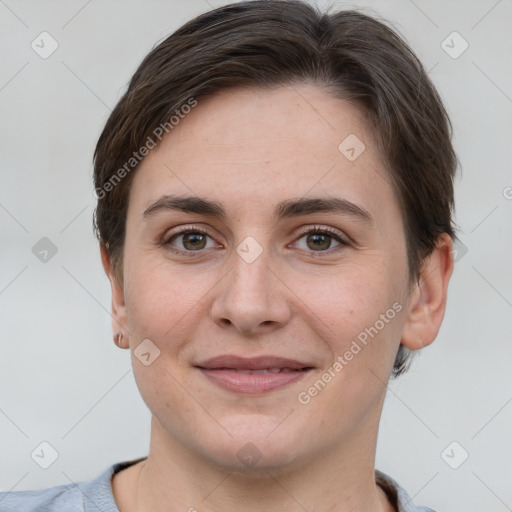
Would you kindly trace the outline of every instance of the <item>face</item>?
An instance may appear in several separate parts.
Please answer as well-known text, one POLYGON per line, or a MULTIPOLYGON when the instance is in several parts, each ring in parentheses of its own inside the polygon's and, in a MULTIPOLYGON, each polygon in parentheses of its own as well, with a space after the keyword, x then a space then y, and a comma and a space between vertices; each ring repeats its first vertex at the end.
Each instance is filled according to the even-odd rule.
POLYGON ((141 394, 154 417, 160 443, 186 451, 223 467, 240 469, 249 456, 263 469, 305 464, 321 456, 364 443, 376 432, 386 385, 399 345, 409 304, 406 247, 399 204, 365 119, 356 108, 316 87, 303 85, 266 91, 246 90, 224 91, 199 103, 142 162, 131 184, 124 251, 124 284, 117 297, 116 315, 128 327, 134 374, 141 394), (146 365, 135 355, 142 340, 144 349, 146 365))

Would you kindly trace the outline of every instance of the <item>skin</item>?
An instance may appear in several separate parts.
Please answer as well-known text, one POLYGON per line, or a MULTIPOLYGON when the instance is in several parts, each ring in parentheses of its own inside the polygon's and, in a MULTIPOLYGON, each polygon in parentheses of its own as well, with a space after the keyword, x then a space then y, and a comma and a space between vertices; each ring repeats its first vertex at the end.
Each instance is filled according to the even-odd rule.
POLYGON ((377 432, 388 380, 400 342, 414 351, 431 343, 437 335, 445 311, 447 288, 453 267, 451 238, 443 234, 434 253, 426 260, 418 283, 408 282, 405 237, 398 202, 369 127, 357 107, 333 97, 316 85, 301 85, 265 90, 226 90, 200 102, 142 162, 131 185, 126 228, 122 283, 116 280, 107 253, 102 249, 102 262, 111 283, 114 333, 123 332, 122 347, 131 350, 134 375, 141 394, 152 414, 151 444, 146 466, 135 465, 115 475, 111 484, 121 512, 144 511, 262 511, 393 511, 374 477, 377 432), (227 391, 213 384, 193 366, 201 360, 227 353, 250 357, 268 354, 308 361, 315 368, 299 381, 267 393, 248 395, 227 391), (307 405, 298 402, 298 393, 308 390, 366 328, 372 326, 397 301, 403 308, 307 405), (280 201, 303 198, 343 198, 365 209, 374 219, 369 223, 343 212, 322 212, 275 220, 271 213, 280 201), (221 203, 227 212, 225 220, 202 214, 163 209, 145 218, 143 212, 163 195, 194 195, 221 203), (181 227, 207 229, 206 248, 195 249, 178 235, 170 246, 194 253, 190 256, 175 254, 164 243, 181 227), (299 228, 330 227, 346 240, 346 246, 327 236, 326 246, 298 232, 299 228), (350 162, 337 147, 350 134, 355 134, 367 147, 358 158, 350 162), (151 339, 161 354, 147 367, 132 354, 143 339, 151 339), (249 264, 235 250, 248 235, 256 239, 263 252, 249 264), (251 468, 243 465, 236 454, 250 441, 262 458, 251 468))

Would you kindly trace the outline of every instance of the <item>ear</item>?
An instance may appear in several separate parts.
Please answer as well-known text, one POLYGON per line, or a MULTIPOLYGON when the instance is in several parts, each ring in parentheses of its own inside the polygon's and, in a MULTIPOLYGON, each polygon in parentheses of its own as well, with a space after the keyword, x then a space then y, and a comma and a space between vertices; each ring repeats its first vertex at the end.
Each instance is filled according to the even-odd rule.
POLYGON ((129 348, 128 340, 127 321, 126 307, 124 297, 124 289, 121 282, 119 283, 114 273, 112 263, 106 247, 104 243, 100 242, 100 249, 102 265, 111 285, 112 297, 111 307, 112 313, 112 324, 114 339, 117 345, 118 332, 123 334, 122 340, 119 340, 119 348, 129 348))
POLYGON ((453 269, 453 242, 448 234, 444 233, 438 238, 436 247, 430 256, 425 260, 417 283, 411 293, 409 299, 409 309, 402 333, 401 344, 412 350, 418 350, 432 343, 438 334, 444 315, 446 306, 448 285, 453 269))

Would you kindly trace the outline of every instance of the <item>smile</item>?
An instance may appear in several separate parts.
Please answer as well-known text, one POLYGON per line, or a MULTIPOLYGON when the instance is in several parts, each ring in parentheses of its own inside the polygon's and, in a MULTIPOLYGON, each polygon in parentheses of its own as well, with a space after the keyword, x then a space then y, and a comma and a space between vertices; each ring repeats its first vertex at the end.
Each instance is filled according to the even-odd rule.
POLYGON ((314 366, 304 362, 271 356, 266 356, 250 359, 237 356, 226 355, 217 357, 198 364, 196 368, 208 379, 223 389, 239 393, 263 393, 278 389, 302 379, 314 366))

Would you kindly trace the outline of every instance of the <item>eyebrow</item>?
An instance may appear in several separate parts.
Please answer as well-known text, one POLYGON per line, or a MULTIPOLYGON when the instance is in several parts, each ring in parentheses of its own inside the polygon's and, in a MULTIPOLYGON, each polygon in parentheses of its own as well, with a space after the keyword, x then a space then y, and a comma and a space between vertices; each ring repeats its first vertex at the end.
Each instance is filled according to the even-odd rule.
MULTIPOLYGON (((347 215, 369 224, 373 224, 373 218, 367 210, 345 199, 334 197, 320 198, 306 198, 292 199, 281 202, 275 207, 273 215, 275 219, 291 218, 303 215, 310 215, 318 213, 335 213, 347 215)), ((163 211, 181 211, 187 213, 192 213, 214 217, 222 220, 226 220, 227 214, 225 208, 218 202, 195 196, 180 196, 164 195, 146 209, 143 214, 144 219, 163 211)))

